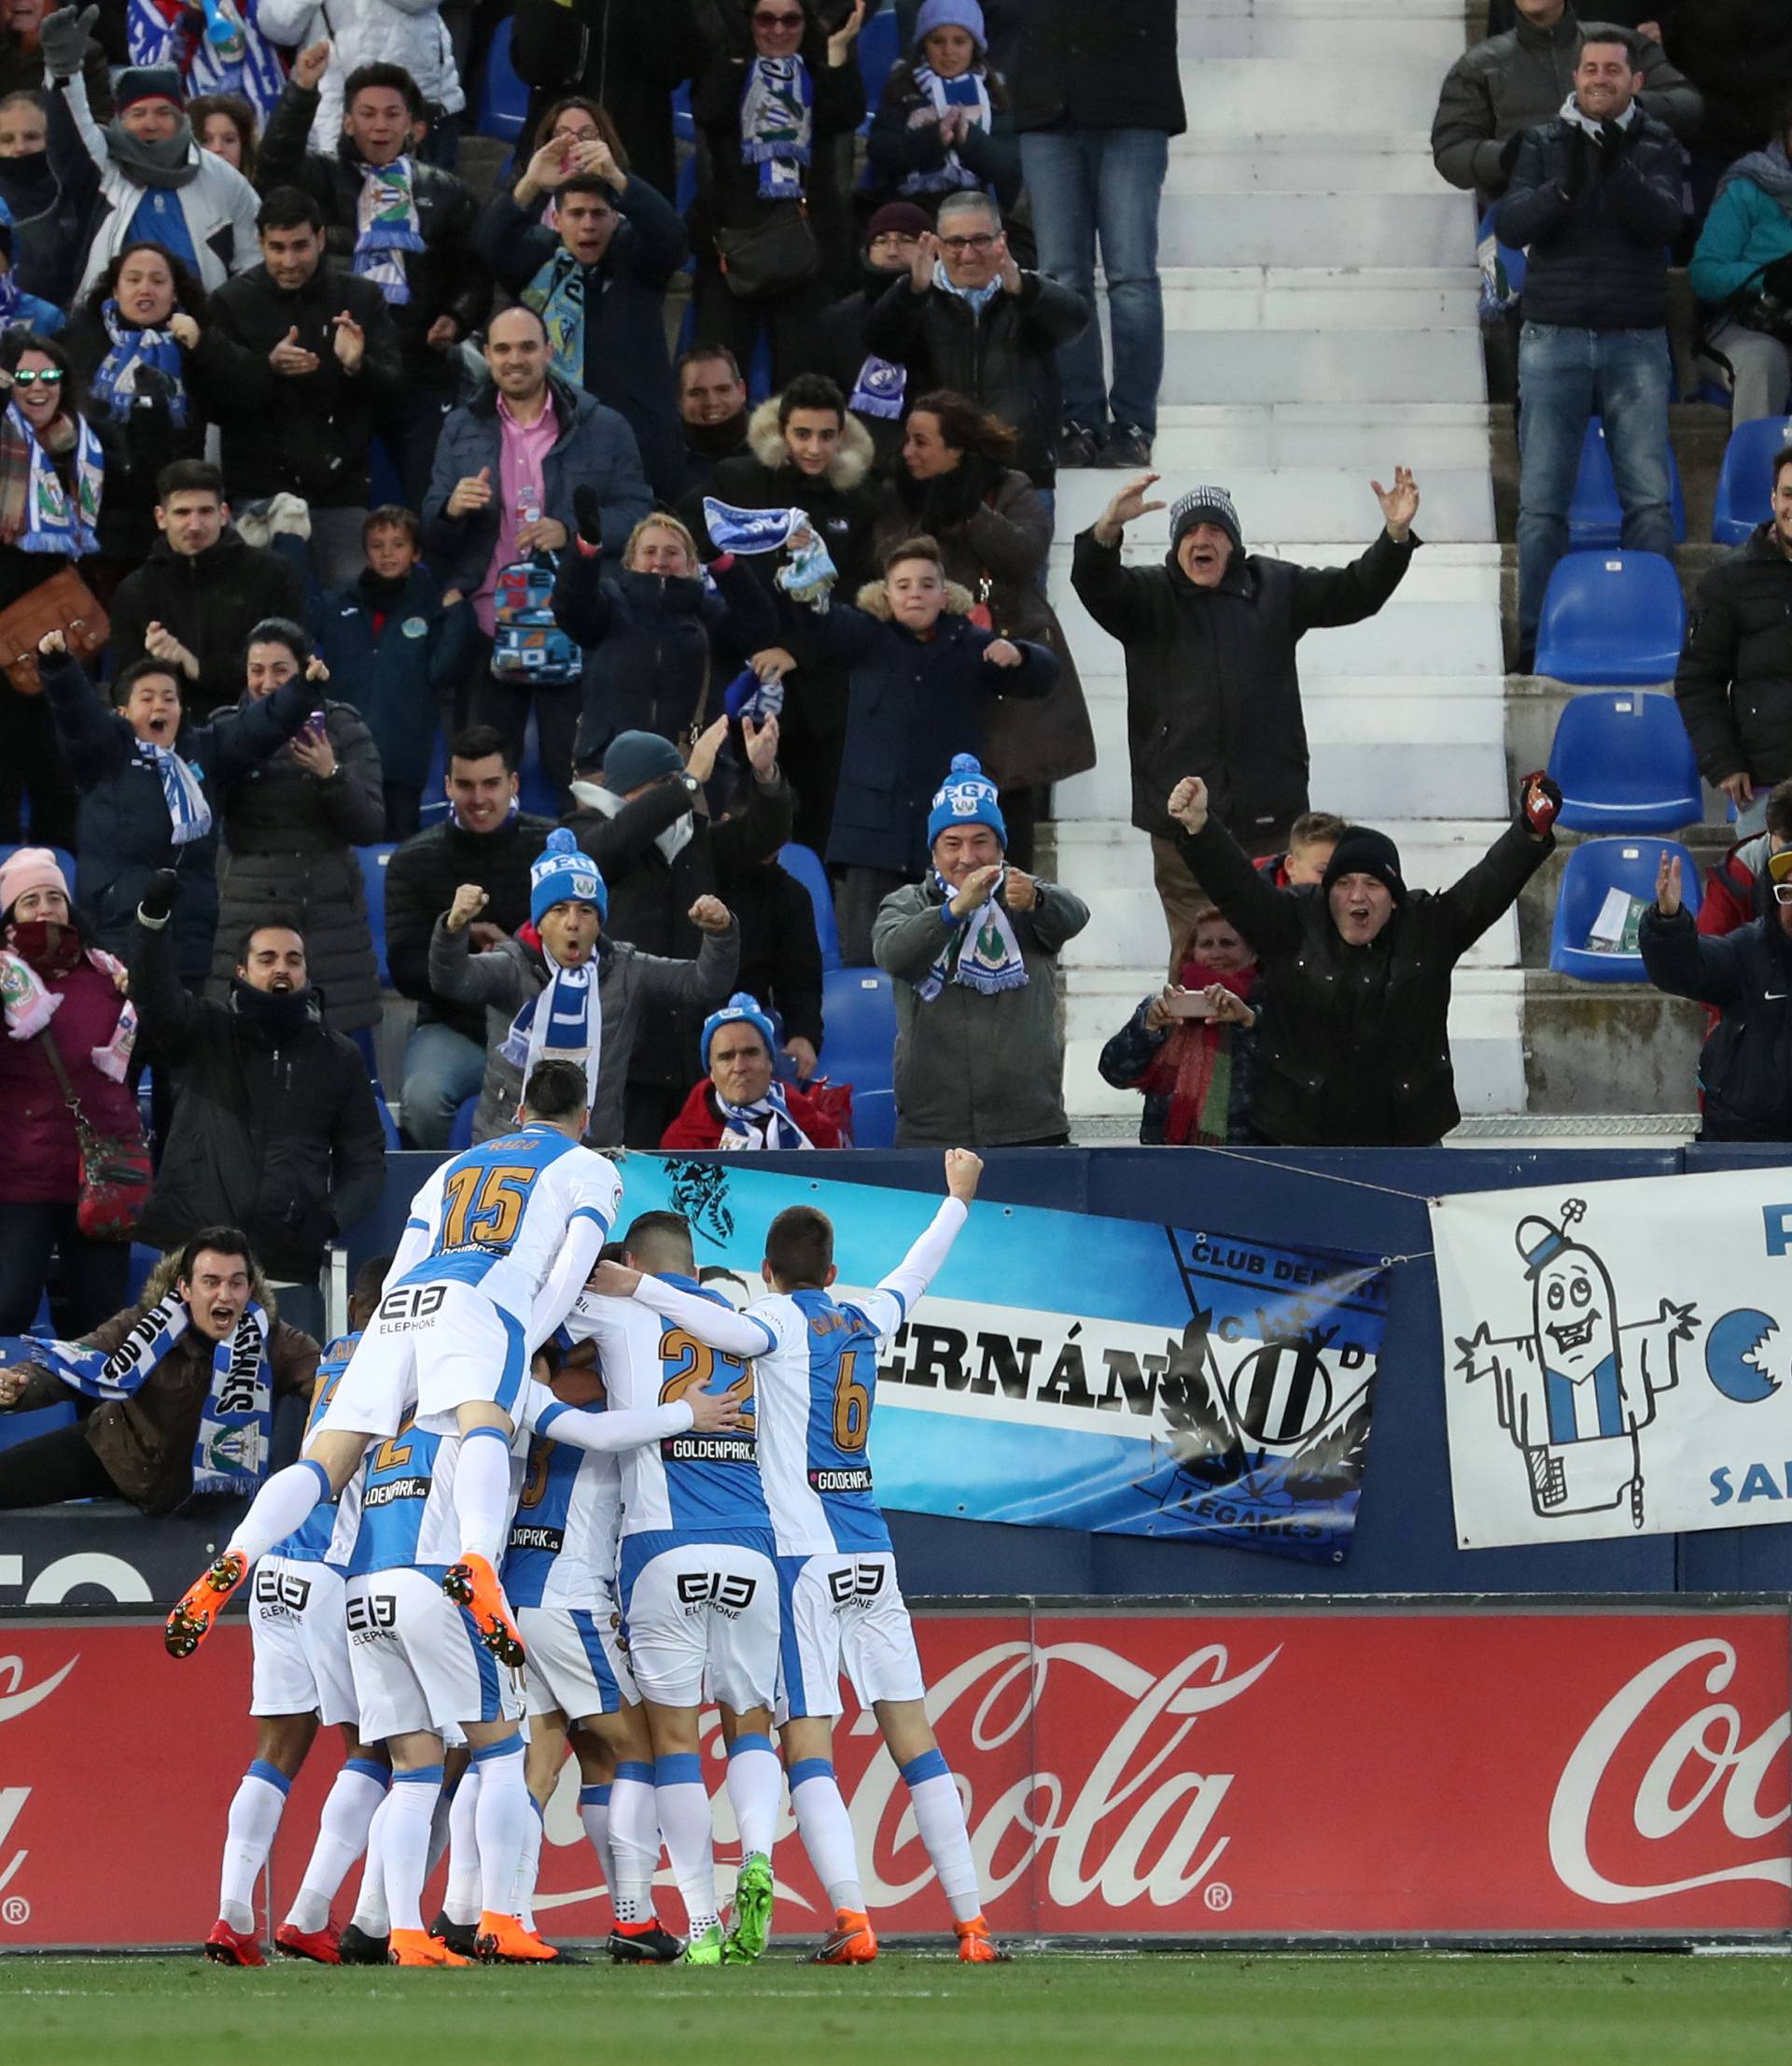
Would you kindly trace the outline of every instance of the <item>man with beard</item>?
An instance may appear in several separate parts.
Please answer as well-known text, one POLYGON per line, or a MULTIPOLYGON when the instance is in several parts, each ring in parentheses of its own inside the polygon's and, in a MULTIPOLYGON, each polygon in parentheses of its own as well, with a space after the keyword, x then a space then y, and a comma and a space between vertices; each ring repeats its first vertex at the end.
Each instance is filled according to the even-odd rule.
POLYGON ((168 1242, 195 1226, 220 1219, 243 1226, 290 1313, 322 1324, 318 1280, 325 1244, 377 1205, 384 1178, 384 1136, 364 1060, 351 1039, 325 1028, 318 993, 309 984, 304 939, 294 926, 262 921, 249 929, 242 942, 228 999, 194 999, 181 987, 172 914, 180 885, 171 868, 152 876, 139 906, 131 958, 132 991, 143 1026, 159 1051, 185 1057, 180 1085, 154 1191, 137 1231, 139 1240, 168 1242))

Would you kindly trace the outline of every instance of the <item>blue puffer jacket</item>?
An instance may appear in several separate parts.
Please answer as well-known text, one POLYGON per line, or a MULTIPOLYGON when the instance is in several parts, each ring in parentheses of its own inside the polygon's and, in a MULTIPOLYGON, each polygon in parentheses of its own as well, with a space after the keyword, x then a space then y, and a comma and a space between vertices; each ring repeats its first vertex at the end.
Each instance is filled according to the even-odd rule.
POLYGON ((1690 284, 1699 302, 1717 307, 1746 288, 1758 291, 1765 268, 1792 254, 1792 214, 1757 182, 1745 176, 1729 179, 1715 202, 1701 232, 1689 268, 1690 284))
MULTIPOLYGON (((559 428, 543 467, 542 514, 564 525, 569 536, 578 528, 572 496, 581 485, 595 489, 603 510, 602 541, 606 551, 620 556, 635 524, 649 513, 651 502, 634 434, 619 414, 550 373, 549 384, 559 428)), ((493 485, 498 484, 501 436, 496 386, 486 385, 469 404, 453 410, 443 424, 423 511, 424 542, 446 585, 470 596, 482 586, 498 541, 498 501, 461 516, 449 516, 446 506, 457 482, 489 468, 493 485)))
POLYGON ((214 816, 213 831, 176 848, 161 783, 153 764, 137 754, 135 736, 127 719, 105 704, 77 661, 47 655, 39 663, 43 688, 65 762, 79 792, 75 901, 93 925, 101 945, 122 959, 129 957, 137 905, 151 874, 175 867, 183 886, 174 912, 179 971, 183 978, 201 978, 210 965, 218 913, 217 880, 217 831, 228 789, 256 769, 304 724, 316 692, 302 675, 232 715, 226 724, 183 723, 173 744, 198 774, 214 816))
POLYGON ((1506 245, 1529 247, 1522 315, 1528 323, 1596 330, 1662 328, 1667 321, 1667 246, 1683 225, 1684 158, 1671 130, 1638 108, 1615 163, 1602 163, 1602 149, 1583 131, 1559 118, 1525 133, 1507 193, 1497 209, 1497 235, 1506 245))
POLYGON ((707 595, 701 580, 623 569, 606 573, 604 557, 574 550, 561 555, 553 596, 554 620, 584 651, 583 701, 575 760, 600 752, 618 733, 637 728, 678 741, 702 710, 706 724, 722 714, 722 691, 749 654, 778 641, 778 618, 770 597, 746 564, 730 556, 713 564, 720 597, 707 595))
POLYGON ((325 593, 314 589, 307 600, 313 636, 329 673, 330 692, 361 711, 377 748, 385 781, 421 790, 426 781, 440 713, 439 694, 464 676, 476 626, 470 603, 464 599, 444 608, 441 587, 428 569, 418 564, 396 597, 382 596, 382 583, 366 569, 355 586, 325 593))

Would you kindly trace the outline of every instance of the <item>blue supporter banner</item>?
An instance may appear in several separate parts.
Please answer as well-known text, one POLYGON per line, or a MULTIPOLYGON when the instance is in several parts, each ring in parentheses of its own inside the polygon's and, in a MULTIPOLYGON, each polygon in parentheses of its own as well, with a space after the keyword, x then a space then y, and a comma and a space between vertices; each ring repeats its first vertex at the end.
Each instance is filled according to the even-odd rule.
MULTIPOLYGON (((881 1365, 871 1454, 877 1496, 887 1509, 982 1521, 1211 1541, 1303 1559, 1341 1562, 1352 1539, 1391 1273, 1380 1258, 1030 1207, 979 1202, 945 1265, 881 1365)), ((637 1212, 672 1208, 692 1220, 700 1273, 739 1304, 763 1293, 760 1264, 770 1219, 791 1203, 814 1204, 833 1221, 839 1299, 892 1271, 932 1216, 935 1201, 914 1192, 757 1171, 734 1163, 631 1155, 624 1165, 623 1229, 637 1212)))

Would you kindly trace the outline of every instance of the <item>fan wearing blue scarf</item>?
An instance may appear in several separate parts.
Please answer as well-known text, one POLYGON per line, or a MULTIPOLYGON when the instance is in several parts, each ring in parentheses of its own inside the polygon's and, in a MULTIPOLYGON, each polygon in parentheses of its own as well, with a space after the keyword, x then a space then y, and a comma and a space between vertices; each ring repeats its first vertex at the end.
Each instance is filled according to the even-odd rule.
POLYGON ((699 1047, 721 1125, 720 1150, 803 1150, 816 1145, 791 1112, 785 1089, 774 1073, 777 1044, 773 1021, 752 995, 744 991, 731 995, 726 1005, 704 1021, 699 1047))
MULTIPOLYGON (((585 1070, 589 1103, 595 1103, 602 1039, 599 943, 609 893, 595 861, 579 850, 574 833, 560 827, 549 835, 544 850, 531 867, 530 916, 547 969, 545 988, 524 1004, 511 1026, 501 1054, 520 1070, 525 1083, 543 1060, 570 1060, 585 1070)), ((456 911, 469 892, 483 906, 484 892, 469 885, 456 894, 456 911)))

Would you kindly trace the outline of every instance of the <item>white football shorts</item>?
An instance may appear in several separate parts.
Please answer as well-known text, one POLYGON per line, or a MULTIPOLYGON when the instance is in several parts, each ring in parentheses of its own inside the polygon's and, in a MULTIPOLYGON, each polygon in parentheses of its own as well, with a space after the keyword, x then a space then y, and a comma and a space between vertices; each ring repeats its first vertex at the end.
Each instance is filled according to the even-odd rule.
POLYGON ((527 1711, 532 1717, 556 1709, 573 1722, 593 1716, 617 1714, 623 1704, 637 1705, 639 1697, 626 1654, 621 1647, 619 1615, 608 1594, 592 1609, 546 1606, 518 1609, 515 1617, 526 1649, 525 1673, 527 1711))
POLYGON ((349 1659, 344 1614, 344 1581, 322 1562, 292 1561, 274 1554, 258 1560, 249 1585, 249 1616, 253 1651, 251 1715, 266 1716, 316 1713, 325 1725, 353 1724, 358 1718, 358 1707, 349 1659))
POLYGON ((512 1412, 528 1367, 524 1323, 467 1285, 448 1280, 400 1286, 385 1294, 318 1425, 320 1429, 349 1430, 382 1439, 392 1437, 414 1404, 416 1425, 425 1431, 454 1433, 460 1404, 487 1399, 512 1412))
POLYGON ((652 1532, 623 1539, 622 1554, 623 1631, 632 1675, 645 1699, 665 1706, 696 1708, 707 1698, 737 1710, 772 1704, 776 1693, 779 1626, 777 1576, 771 1533, 764 1531, 763 1549, 737 1540, 689 1538, 652 1532))
POLYGON ((837 1717, 844 1709, 839 1682, 844 1669, 862 1708, 879 1701, 921 1700, 925 1688, 909 1613, 898 1581, 893 1556, 888 1553, 845 1553, 778 1557, 782 1628, 777 1722, 803 1717, 837 1717))
POLYGON ((345 1620, 362 1741, 374 1744, 396 1735, 423 1731, 443 1735, 454 1725, 521 1719, 525 1706, 522 1675, 500 1665, 478 1638, 471 1617, 445 1597, 438 1581, 417 1568, 405 1567, 352 1577, 347 1582, 345 1620))

